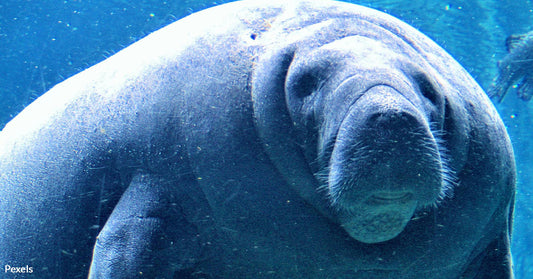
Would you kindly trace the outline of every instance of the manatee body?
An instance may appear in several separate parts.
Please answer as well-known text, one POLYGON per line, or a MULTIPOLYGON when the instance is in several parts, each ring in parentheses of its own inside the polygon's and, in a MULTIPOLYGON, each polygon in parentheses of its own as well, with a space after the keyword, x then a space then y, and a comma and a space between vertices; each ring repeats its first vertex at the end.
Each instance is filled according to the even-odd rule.
POLYGON ((55 86, 11 121, 0 134, 0 264, 16 267, 32 267, 31 277, 44 278, 192 278, 512 278, 509 242, 515 182, 515 167, 510 142, 498 114, 482 90, 459 64, 427 37, 391 16, 352 4, 327 1, 241 1, 202 11, 161 29, 106 60, 55 86))
POLYGON ((488 95, 492 98, 497 98, 499 103, 501 102, 511 87, 516 85, 518 97, 525 101, 529 101, 533 96, 533 31, 525 34, 510 35, 506 40, 506 48, 508 53, 502 60, 498 62, 498 73, 488 91, 488 95))

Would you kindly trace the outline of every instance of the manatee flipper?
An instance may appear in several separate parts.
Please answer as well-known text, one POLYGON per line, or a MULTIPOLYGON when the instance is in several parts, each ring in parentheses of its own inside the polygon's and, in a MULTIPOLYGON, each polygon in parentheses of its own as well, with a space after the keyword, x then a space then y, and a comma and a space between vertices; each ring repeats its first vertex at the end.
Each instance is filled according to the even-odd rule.
POLYGON ((99 235, 95 245, 89 278, 172 278, 175 271, 188 268, 193 264, 189 259, 197 259, 200 248, 196 237, 198 233, 196 227, 186 220, 180 206, 180 198, 176 181, 170 181, 155 175, 143 174, 138 174, 133 177, 130 185, 121 198, 99 235))
POLYGON ((477 273, 474 279, 507 278, 513 278, 512 265, 512 260, 509 247, 510 247, 510 243, 509 238, 507 233, 502 233, 499 237, 492 242, 486 249, 482 255, 483 257, 477 273))
POLYGON ((530 74, 526 74, 519 84, 518 87, 517 91, 519 98, 525 101, 529 101, 533 96, 533 78, 530 74))
POLYGON ((498 237, 491 242, 472 262, 468 268, 460 278, 485 279, 510 278, 510 279, 514 278, 512 270, 512 259, 510 251, 510 243, 509 234, 506 232, 502 232, 498 237))
POLYGON ((486 92, 489 98, 492 99, 497 99, 497 103, 501 103, 506 95, 507 93, 508 88, 510 87, 510 83, 506 78, 502 77, 504 75, 500 74, 493 80, 493 81, 490 87, 486 92))
POLYGON ((502 60, 498 62, 498 74, 493 81, 490 88, 486 91, 490 98, 497 98, 497 102, 501 103, 508 91, 513 85, 518 84, 518 88, 517 93, 522 100, 529 101, 532 96, 532 84, 533 80, 530 76, 531 69, 531 65, 533 61, 532 51, 533 41, 533 31, 525 34, 517 34, 507 37, 505 43, 508 54, 502 60))

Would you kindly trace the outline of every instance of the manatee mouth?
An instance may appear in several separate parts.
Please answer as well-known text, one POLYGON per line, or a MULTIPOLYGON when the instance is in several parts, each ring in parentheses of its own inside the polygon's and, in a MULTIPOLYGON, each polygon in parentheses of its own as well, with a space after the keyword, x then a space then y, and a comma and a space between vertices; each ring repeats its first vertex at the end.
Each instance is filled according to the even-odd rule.
POLYGON ((395 193, 397 192, 379 192, 381 193, 372 194, 369 199, 370 204, 371 203, 380 204, 403 203, 404 203, 414 198, 414 195, 411 193, 401 192, 395 193))
POLYGON ((372 196, 369 200, 371 204, 366 203, 348 209, 342 210, 341 217, 341 225, 351 237, 361 242, 370 244, 382 242, 390 240, 399 235, 404 229, 412 217, 417 207, 417 201, 413 199, 411 194, 405 194, 394 198, 388 197, 377 196, 372 196))

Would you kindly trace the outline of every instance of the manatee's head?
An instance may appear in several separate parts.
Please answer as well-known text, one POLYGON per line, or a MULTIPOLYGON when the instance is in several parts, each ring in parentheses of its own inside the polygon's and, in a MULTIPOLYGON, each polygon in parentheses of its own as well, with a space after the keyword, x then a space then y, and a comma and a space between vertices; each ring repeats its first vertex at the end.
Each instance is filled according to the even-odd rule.
POLYGON ((323 160, 319 174, 324 173, 324 183, 334 207, 338 210, 343 227, 354 238, 366 243, 382 242, 393 238, 403 230, 418 208, 434 205, 446 192, 447 186, 445 177, 447 172, 446 165, 442 155, 442 151, 426 117, 392 84, 380 84, 369 87, 360 98, 353 103, 339 126, 337 133, 331 134, 322 143, 319 159, 323 160))
POLYGON ((297 52, 288 70, 285 85, 286 102, 300 145, 312 171, 326 193, 331 207, 341 225, 352 238, 365 243, 375 243, 389 240, 400 234, 417 211, 436 205, 447 194, 452 179, 447 163, 447 153, 439 138, 443 131, 445 108, 445 99, 432 77, 408 57, 377 40, 355 36, 341 39, 322 46, 314 50, 297 52))

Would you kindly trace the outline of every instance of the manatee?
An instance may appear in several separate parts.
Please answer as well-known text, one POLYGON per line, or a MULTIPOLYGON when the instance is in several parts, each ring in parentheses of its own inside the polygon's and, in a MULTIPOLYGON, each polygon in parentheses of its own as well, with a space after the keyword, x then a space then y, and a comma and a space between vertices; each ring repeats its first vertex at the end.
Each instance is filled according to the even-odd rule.
POLYGON ((488 91, 488 95, 492 98, 497 98, 497 102, 502 102, 508 91, 511 87, 515 87, 519 98, 525 101, 529 101, 533 96, 533 31, 525 34, 517 34, 507 37, 506 42, 506 48, 508 53, 502 60, 498 62, 498 74, 494 79, 488 91))
POLYGON ((276 278, 512 278, 509 243, 515 186, 515 169, 512 148, 503 123, 483 90, 450 55, 417 30, 386 14, 357 5, 331 1, 240 1, 208 9, 180 20, 144 38, 102 62, 58 84, 15 117, 0 134, 0 262, 21 276, 24 270, 38 278, 276 278))

